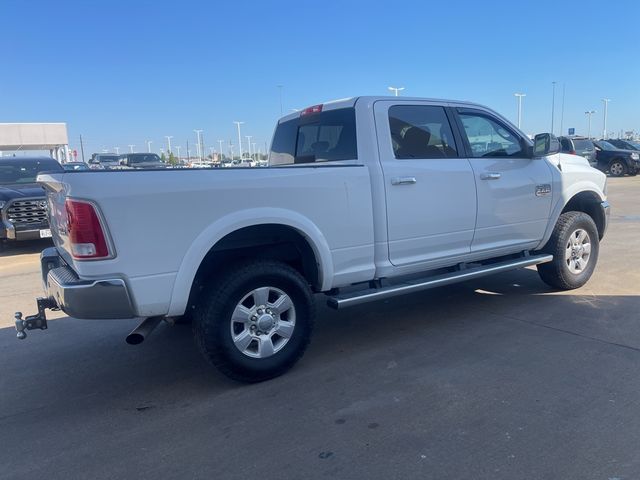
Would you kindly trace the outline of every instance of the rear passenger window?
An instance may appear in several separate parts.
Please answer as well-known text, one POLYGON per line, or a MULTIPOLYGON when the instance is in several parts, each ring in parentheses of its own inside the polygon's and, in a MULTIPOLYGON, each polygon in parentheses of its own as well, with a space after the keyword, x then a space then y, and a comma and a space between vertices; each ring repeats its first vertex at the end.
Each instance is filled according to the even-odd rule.
POLYGON ((270 160, 271 165, 299 164, 357 159, 357 149, 355 119, 355 110, 351 108, 346 108, 305 115, 279 124, 276 130, 272 144, 270 160))
POLYGON ((458 157, 457 149, 450 125, 443 107, 436 106, 398 105, 389 108, 389 118, 390 130, 394 154, 396 159, 425 159, 458 157))

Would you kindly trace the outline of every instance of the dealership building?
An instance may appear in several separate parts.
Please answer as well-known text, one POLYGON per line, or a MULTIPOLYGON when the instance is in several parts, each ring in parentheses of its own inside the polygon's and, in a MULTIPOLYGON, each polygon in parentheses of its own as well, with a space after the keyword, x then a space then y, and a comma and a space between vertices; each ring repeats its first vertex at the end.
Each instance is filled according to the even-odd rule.
POLYGON ((0 123, 0 156, 5 155, 18 155, 22 152, 43 151, 47 151, 51 157, 62 163, 70 161, 69 152, 67 128, 66 123, 0 123))

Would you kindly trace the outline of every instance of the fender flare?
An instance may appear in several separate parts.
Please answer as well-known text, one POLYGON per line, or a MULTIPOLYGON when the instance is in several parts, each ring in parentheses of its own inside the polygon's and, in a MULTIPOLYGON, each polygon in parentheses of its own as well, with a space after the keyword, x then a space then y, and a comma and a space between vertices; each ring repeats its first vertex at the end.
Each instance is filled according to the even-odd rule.
POLYGON ((322 291, 330 289, 333 276, 333 264, 330 250, 327 240, 315 224, 301 214, 285 209, 264 207, 238 211, 220 218, 208 226, 198 235, 185 254, 181 263, 174 282, 168 316, 178 316, 185 313, 193 282, 199 267, 207 254, 219 241, 228 235, 242 228, 267 224, 278 224, 294 228, 305 237, 312 249, 318 265, 319 283, 322 291))

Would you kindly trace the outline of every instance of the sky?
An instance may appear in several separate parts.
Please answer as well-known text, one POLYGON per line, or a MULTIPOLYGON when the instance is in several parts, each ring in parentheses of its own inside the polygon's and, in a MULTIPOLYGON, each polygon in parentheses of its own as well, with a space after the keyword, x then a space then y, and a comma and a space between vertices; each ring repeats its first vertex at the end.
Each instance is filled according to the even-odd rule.
POLYGON ((83 135, 85 155, 107 149, 146 151, 146 139, 156 153, 167 148, 165 135, 172 135, 172 147, 181 146, 183 155, 188 141, 195 155, 196 129, 203 129, 204 145, 218 148, 218 139, 237 144, 236 120, 245 122, 241 131, 262 149, 269 142, 280 111, 280 90, 284 113, 333 99, 362 95, 388 95, 387 86, 406 87, 400 95, 475 101, 491 107, 516 123, 517 107, 516 92, 524 93, 521 129, 530 134, 551 131, 552 82, 556 81, 554 131, 575 127, 578 134, 587 134, 586 110, 594 110, 591 133, 603 132, 603 98, 610 98, 607 131, 640 130, 640 2, 633 0, 601 2, 587 1, 414 1, 390 2, 335 0, 309 1, 164 1, 110 0, 100 1, 0 0, 0 122, 67 122, 71 147, 79 150, 79 135, 83 135), (565 90, 564 114, 561 120, 563 86, 565 90))

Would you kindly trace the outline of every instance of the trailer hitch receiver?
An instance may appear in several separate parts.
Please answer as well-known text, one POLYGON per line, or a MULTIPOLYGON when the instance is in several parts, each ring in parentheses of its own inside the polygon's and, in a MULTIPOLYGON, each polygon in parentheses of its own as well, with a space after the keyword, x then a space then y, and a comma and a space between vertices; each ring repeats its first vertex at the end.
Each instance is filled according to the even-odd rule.
POLYGON ((37 301, 38 314, 27 316, 26 318, 22 318, 22 312, 15 312, 15 326, 17 333, 17 338, 22 340, 27 337, 26 330, 31 330, 38 329, 45 330, 48 328, 45 309, 49 308, 54 310, 58 309, 57 305, 54 300, 49 298, 39 297, 37 301))

